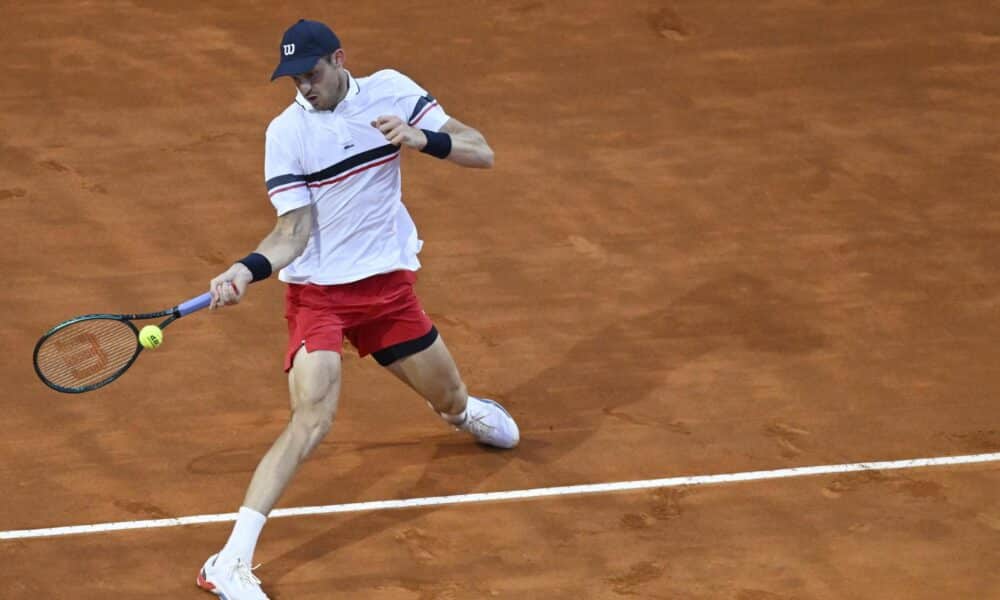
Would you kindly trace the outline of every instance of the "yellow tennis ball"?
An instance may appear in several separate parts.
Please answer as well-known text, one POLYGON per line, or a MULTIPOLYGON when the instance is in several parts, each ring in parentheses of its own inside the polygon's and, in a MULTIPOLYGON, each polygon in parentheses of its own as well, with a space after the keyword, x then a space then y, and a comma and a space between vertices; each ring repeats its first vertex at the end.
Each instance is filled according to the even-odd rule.
POLYGON ((147 325, 141 329, 138 336, 140 344, 147 349, 155 349, 163 342, 163 335, 162 331, 158 326, 152 325, 147 325))

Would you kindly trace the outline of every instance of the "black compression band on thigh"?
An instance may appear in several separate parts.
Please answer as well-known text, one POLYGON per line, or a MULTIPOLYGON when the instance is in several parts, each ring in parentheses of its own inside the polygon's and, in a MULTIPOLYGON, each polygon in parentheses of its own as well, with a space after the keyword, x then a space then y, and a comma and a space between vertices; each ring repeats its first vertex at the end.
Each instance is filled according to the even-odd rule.
POLYGON ((373 352, 372 355, 381 366, 387 366, 397 361, 422 351, 430 347, 437 340, 439 333, 433 325, 427 334, 415 339, 399 343, 384 349, 373 352))

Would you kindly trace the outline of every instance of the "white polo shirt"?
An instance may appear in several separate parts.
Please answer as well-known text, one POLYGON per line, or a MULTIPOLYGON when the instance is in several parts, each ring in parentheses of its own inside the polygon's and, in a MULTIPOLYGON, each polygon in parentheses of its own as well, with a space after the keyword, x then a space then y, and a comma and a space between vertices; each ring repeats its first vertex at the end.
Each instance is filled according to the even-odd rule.
POLYGON ((381 115, 396 115, 413 126, 437 132, 449 118, 437 101, 408 77, 394 70, 381 70, 367 77, 355 78, 348 73, 349 92, 334 110, 318 111, 300 94, 293 103, 270 123, 266 133, 265 178, 270 201, 279 215, 311 204, 314 218, 313 230, 304 252, 278 274, 287 283, 341 284, 400 269, 416 270, 421 266, 417 257, 422 245, 413 221, 402 202, 400 148, 388 143, 381 132, 370 124, 381 115))

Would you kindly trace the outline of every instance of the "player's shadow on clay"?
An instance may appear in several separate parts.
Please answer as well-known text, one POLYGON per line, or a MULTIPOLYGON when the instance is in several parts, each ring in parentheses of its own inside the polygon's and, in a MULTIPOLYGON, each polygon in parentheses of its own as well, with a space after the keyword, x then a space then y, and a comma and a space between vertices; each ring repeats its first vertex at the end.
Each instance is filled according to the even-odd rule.
MULTIPOLYGON (((435 466, 457 457, 468 464, 466 483, 452 479, 450 483, 465 491, 487 480, 514 460, 544 465, 553 463, 575 450, 597 432, 605 419, 621 418, 629 405, 643 400, 675 370, 708 354, 732 347, 782 355, 807 354, 827 345, 827 337, 814 325, 816 310, 809 302, 778 292, 767 281, 741 272, 705 282, 660 308, 603 328, 572 346, 562 362, 497 396, 517 417, 522 427, 522 443, 514 452, 490 451, 465 440, 442 436, 431 458, 416 452, 408 463, 397 447, 390 462, 394 469, 423 464, 422 476, 399 497, 418 497, 443 493, 441 480, 447 475, 435 466), (601 410, 580 411, 581 403, 599 402, 601 410)), ((327 530, 286 553, 268 561, 264 571, 277 575, 274 585, 302 564, 317 560, 392 528, 397 528, 441 508, 362 513, 327 530)), ((375 456, 370 456, 358 467, 332 478, 373 484, 389 472, 380 472, 375 456)))
MULTIPOLYGON (((672 372, 710 354, 731 348, 785 356, 812 353, 828 344, 826 337, 815 325, 817 311, 812 300, 780 292, 766 280, 740 271, 704 282, 678 298, 665 300, 664 307, 606 326, 570 348, 563 361, 498 396, 522 422, 522 439, 517 458, 543 464, 559 459, 592 437, 607 419, 628 417, 627 406, 644 401, 650 393, 663 385, 672 372)), ((653 424, 670 430, 678 425, 669 419, 653 424)))
MULTIPOLYGON (((475 444, 468 437, 452 435, 438 443, 432 456, 417 452, 399 452, 396 444, 368 444, 363 451, 367 456, 361 465, 342 473, 331 474, 330 484, 335 485, 337 481, 362 482, 362 486, 352 488, 354 496, 361 497, 381 480, 399 471, 416 466, 422 468, 420 479, 400 493, 398 498, 413 498, 464 493, 474 484, 464 482, 446 467, 453 459, 466 460, 467 464, 476 466, 464 472, 478 482, 484 481, 516 459, 516 453, 475 444), (384 450, 391 450, 391 456, 383 461, 376 454, 384 450)), ((330 556, 349 549, 353 545, 389 530, 399 529, 447 506, 363 512, 342 521, 279 556, 267 560, 262 570, 262 576, 272 598, 279 600, 282 596, 274 589, 284 581, 295 579, 293 571, 308 563, 319 560, 330 560, 330 556)), ((329 584, 339 589, 367 589, 386 580, 389 574, 375 575, 361 581, 349 574, 338 573, 331 576, 329 584), (361 587, 352 588, 351 580, 361 587)), ((433 586, 437 580, 431 573, 414 575, 408 570, 407 575, 416 587, 433 586)), ((418 445, 426 448, 425 440, 418 445)), ((398 573, 392 577, 398 579, 398 573)))

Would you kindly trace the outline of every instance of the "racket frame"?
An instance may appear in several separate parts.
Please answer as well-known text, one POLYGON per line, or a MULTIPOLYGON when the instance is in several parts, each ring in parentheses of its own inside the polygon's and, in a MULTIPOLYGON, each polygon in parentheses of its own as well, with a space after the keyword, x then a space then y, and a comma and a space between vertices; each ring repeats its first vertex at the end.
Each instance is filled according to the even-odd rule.
POLYGON ((157 325, 161 330, 183 316, 206 307, 210 300, 210 294, 206 293, 168 309, 150 313, 117 314, 107 313, 98 313, 78 316, 58 324, 43 334, 36 344, 33 353, 33 366, 38 377, 44 384, 58 392, 76 394, 95 390, 112 382, 125 373, 132 365, 144 349, 138 340, 138 329, 133 321, 151 320, 167 317, 157 325), (38 365, 38 354, 45 341, 58 332, 77 323, 89 320, 114 320, 123 322, 131 328, 136 336, 136 349, 129 361, 111 375, 101 381, 84 386, 74 387, 62 386, 48 380, 42 373, 38 365))

